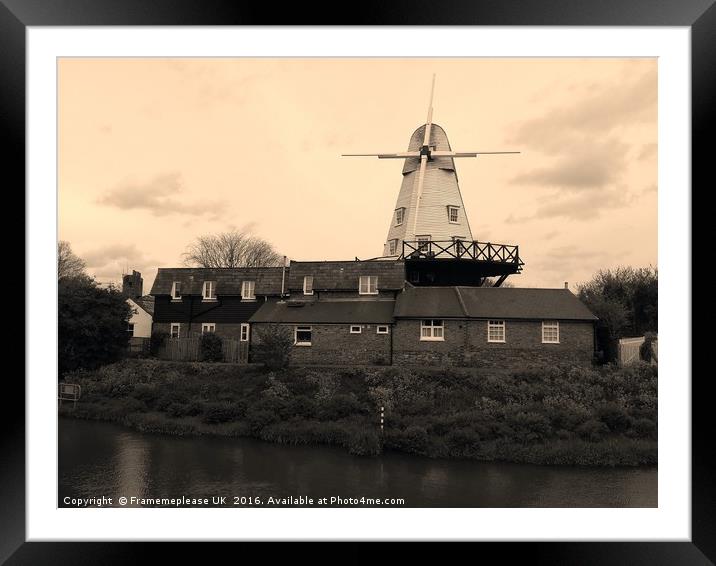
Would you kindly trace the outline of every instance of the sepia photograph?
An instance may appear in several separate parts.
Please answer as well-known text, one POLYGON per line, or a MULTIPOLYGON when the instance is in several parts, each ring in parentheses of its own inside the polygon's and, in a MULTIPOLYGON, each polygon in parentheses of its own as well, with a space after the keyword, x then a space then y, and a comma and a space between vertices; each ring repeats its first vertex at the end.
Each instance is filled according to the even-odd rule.
POLYGON ((657 57, 448 58, 100 57, 57 58, 58 507, 393 508, 658 508, 658 124, 657 57))

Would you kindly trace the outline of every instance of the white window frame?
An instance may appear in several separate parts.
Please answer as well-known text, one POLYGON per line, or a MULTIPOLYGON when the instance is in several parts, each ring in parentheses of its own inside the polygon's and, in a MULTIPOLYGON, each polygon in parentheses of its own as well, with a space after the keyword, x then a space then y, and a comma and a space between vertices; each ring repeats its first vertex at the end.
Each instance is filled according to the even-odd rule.
POLYGON ((202 288, 202 300, 207 301, 216 301, 216 281, 211 280, 209 281, 204 281, 202 288))
POLYGON ((312 345, 312 326, 306 325, 296 325, 294 328, 294 345, 296 346, 307 347, 312 345), (310 341, 306 342, 305 341, 301 342, 298 341, 298 332, 311 332, 311 337, 310 341))
POLYGON ((425 319, 421 320, 420 333, 420 341, 444 341, 444 320, 440 319, 425 319))
POLYGON ((506 343, 506 325, 505 320, 488 320, 487 325, 487 341, 490 343, 506 343), (497 330, 501 331, 501 338, 492 338, 491 330, 497 330))
POLYGON ((390 256, 397 255, 398 248, 398 244, 399 240, 397 239, 392 239, 388 241, 389 249, 389 254, 390 256))
POLYGON ((371 275, 369 276, 359 276, 359 295, 378 295, 378 277, 371 275), (374 285, 370 284, 374 281, 374 285), (363 290, 365 286, 365 291, 363 290))
POLYGON ((135 323, 131 322, 128 322, 127 332, 131 333, 131 336, 134 337, 135 323))
POLYGON ((202 323, 201 332, 202 335, 206 333, 215 333, 216 331, 216 323, 202 323))
POLYGON ((417 249, 424 252, 430 251, 431 247, 432 237, 431 235, 416 235, 417 249))
POLYGON ((542 343, 549 344, 560 344, 560 334, 559 321, 542 321, 542 343), (556 330, 556 340, 546 339, 546 335, 545 330, 556 330))
POLYGON ((395 226, 399 226, 403 224, 405 217, 405 207, 400 207, 395 210, 395 226))
POLYGON ((171 291, 171 299, 175 301, 180 301, 182 300, 181 289, 181 281, 173 281, 171 291), (179 290, 179 294, 177 294, 177 287, 179 290))
POLYGON ((312 295, 314 294, 313 287, 313 276, 311 275, 306 275, 308 276, 304 276, 303 283, 303 294, 306 295, 312 295))
POLYGON ((376 329, 376 333, 379 334, 389 334, 389 325, 377 325, 376 329))
POLYGON ((351 335, 352 334, 361 334, 362 332, 362 326, 360 325, 350 325, 349 330, 351 335))
POLYGON ((241 294, 242 300, 256 300, 255 293, 255 281, 251 280, 244 280, 242 283, 242 287, 241 294))
POLYGON ((180 338, 181 336, 181 323, 170 323, 170 338, 180 338), (176 336, 174 336, 174 330, 176 327, 176 336))
POLYGON ((449 205, 447 207, 448 219, 449 223, 454 224, 458 224, 459 222, 459 208, 461 207, 449 205), (455 220, 452 219, 452 215, 453 211, 455 214, 455 220))
POLYGON ((241 323, 240 328, 240 341, 243 342, 248 342, 250 339, 250 324, 248 323, 241 323))

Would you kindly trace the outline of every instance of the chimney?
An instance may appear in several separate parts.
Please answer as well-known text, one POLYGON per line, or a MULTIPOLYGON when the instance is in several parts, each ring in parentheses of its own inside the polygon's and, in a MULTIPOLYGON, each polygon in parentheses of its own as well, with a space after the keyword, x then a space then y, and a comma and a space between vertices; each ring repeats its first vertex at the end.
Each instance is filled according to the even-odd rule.
POLYGON ((135 299, 143 295, 143 280, 140 272, 133 270, 131 274, 124 274, 122 278, 122 292, 125 297, 135 299))
POLYGON ((569 285, 568 282, 564 282, 564 289, 568 290, 569 289, 569 285))

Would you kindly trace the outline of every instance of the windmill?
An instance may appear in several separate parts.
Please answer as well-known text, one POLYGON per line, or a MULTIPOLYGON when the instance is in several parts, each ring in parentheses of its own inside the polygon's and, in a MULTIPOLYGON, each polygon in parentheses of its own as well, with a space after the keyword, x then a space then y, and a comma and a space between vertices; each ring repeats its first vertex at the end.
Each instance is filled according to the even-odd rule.
MULTIPOLYGON (((479 261, 493 263, 501 258, 508 258, 508 262, 515 261, 518 273, 522 264, 517 255, 517 247, 482 244, 474 240, 459 188, 454 159, 486 155, 519 154, 519 151, 475 151, 465 152, 452 150, 443 128, 433 122, 433 104, 435 85, 435 76, 433 74, 426 122, 412 133, 407 152, 343 154, 344 157, 376 157, 380 159, 404 159, 403 180, 384 247, 383 257, 402 259, 450 259, 479 261)), ((505 274, 499 269, 497 274, 487 273, 476 276, 481 279, 493 275, 501 277, 505 274)))

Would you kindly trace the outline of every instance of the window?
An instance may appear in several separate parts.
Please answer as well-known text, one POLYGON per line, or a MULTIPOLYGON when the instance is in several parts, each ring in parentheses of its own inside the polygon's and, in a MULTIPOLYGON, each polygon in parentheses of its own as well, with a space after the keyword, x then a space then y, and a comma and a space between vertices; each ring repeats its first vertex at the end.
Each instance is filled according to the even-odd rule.
POLYGON ((173 338, 179 338, 180 336, 180 330, 181 324, 179 323, 171 323, 170 328, 170 337, 173 338))
POLYGON ((378 325, 377 328, 377 334, 388 334, 389 332, 389 326, 387 325, 378 325))
POLYGON ((444 341, 444 328, 442 320, 433 320, 421 320, 421 329, 420 340, 427 341, 444 341))
POLYGON ((378 276, 360 276, 359 281, 359 294, 363 295, 368 294, 378 294, 377 285, 378 276))
POLYGON ((542 343, 559 343, 560 340, 559 335, 559 322, 555 321, 542 321, 542 343))
POLYGON ((303 294, 306 295, 313 295, 313 276, 304 276, 303 285, 303 294))
POLYGON ((429 251, 430 247, 431 235, 417 235, 416 239, 418 243, 418 250, 424 252, 429 251))
POLYGON ((447 209, 449 222, 452 223, 458 223, 458 213, 459 207, 455 206, 448 206, 447 209))
POLYGON ((466 251, 466 248, 463 242, 464 241, 464 237, 460 236, 452 236, 452 240, 454 244, 455 252, 456 254, 460 255, 466 251))
POLYGON ((182 296, 181 295, 181 282, 179 281, 174 281, 172 285, 171 296, 172 300, 181 300, 182 296))
POLYGON ((254 290, 255 290, 255 281, 242 281, 242 299, 247 300, 254 300, 255 298, 254 290))
POLYGON ((204 281, 202 290, 203 300, 215 300, 216 298, 215 292, 216 288, 216 281, 204 281))
POLYGON ((505 343, 505 320, 488 320, 488 342, 505 343))
POLYGON ((360 334, 362 331, 362 327, 359 325, 351 325, 350 328, 350 333, 353 334, 360 334))
POLYGON ((132 337, 134 334, 134 327, 135 327, 134 323, 128 323, 127 333, 128 332, 132 337))
POLYGON ((202 327, 201 330, 202 334, 209 333, 215 333, 216 327, 215 323, 202 323, 202 327))
POLYGON ((241 342, 245 342, 249 341, 249 337, 250 325, 247 323, 242 323, 240 327, 240 340, 241 342))
POLYGON ((397 255, 398 249, 398 244, 399 240, 397 239, 393 239, 388 241, 389 247, 389 253, 388 255, 392 256, 397 255))
POLYGON ((312 342, 312 326, 295 326, 295 337, 294 344, 297 346, 311 346, 312 342))
POLYGON ((397 209, 396 208, 395 215, 396 226, 401 226, 404 220, 405 207, 402 207, 397 209))

